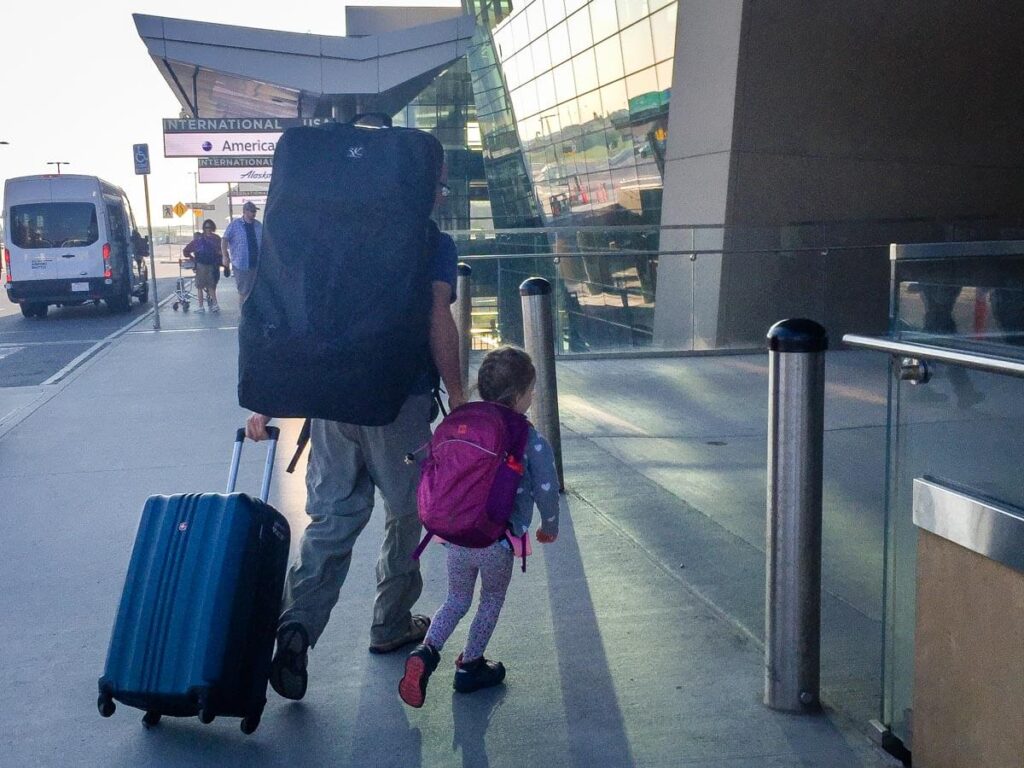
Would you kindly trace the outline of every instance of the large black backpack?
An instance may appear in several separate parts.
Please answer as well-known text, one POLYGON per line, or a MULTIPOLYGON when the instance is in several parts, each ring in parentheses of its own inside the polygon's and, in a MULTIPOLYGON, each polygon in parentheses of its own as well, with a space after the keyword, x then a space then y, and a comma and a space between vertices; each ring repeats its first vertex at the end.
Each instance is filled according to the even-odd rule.
POLYGON ((348 123, 286 129, 275 150, 272 180, 264 213, 262 246, 253 290, 243 305, 239 334, 239 405, 274 417, 313 417, 364 425, 384 425, 393 421, 417 379, 430 369, 429 318, 431 303, 431 266, 437 231, 429 219, 443 157, 440 143, 428 133, 408 128, 365 128, 348 123))

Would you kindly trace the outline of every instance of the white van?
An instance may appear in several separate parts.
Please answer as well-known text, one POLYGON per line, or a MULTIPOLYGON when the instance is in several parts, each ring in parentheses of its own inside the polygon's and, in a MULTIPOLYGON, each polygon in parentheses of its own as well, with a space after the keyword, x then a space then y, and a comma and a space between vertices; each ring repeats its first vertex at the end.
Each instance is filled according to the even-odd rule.
POLYGON ((148 301, 148 271, 144 258, 148 253, 148 242, 139 235, 129 202, 121 189, 94 176, 66 174, 33 176, 8 179, 5 184, 4 282, 9 300, 18 304, 26 317, 46 317, 49 305, 70 305, 103 299, 114 312, 128 311, 133 295, 143 303, 148 301))

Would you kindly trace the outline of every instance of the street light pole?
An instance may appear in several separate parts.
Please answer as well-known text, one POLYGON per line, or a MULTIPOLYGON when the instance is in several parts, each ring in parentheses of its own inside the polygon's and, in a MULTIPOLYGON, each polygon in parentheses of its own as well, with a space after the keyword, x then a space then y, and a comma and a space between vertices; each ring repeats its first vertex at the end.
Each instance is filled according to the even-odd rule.
POLYGON ((61 175, 61 165, 67 165, 72 164, 68 161, 48 161, 47 164, 50 165, 57 165, 57 171, 58 175, 61 175))

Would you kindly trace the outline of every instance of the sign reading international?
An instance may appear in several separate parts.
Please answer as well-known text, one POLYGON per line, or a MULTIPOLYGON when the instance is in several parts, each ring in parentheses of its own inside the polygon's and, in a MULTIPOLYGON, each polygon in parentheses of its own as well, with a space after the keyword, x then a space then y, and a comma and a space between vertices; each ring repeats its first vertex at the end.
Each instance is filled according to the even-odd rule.
POLYGON ((200 158, 198 162, 199 174, 198 179, 200 183, 221 183, 250 182, 265 183, 270 181, 272 169, 272 157, 216 157, 200 158))
POLYGON ((281 133, 288 128, 299 126, 314 126, 334 121, 330 118, 215 118, 163 119, 164 157, 226 157, 271 156, 281 133))

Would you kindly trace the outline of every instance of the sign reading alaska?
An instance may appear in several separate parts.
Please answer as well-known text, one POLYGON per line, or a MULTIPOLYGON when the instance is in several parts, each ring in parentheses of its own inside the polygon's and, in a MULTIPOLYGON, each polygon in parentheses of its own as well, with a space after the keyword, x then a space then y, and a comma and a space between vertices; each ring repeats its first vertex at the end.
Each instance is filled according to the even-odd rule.
POLYGON ((272 156, 281 133, 288 128, 298 126, 313 126, 332 121, 328 118, 194 118, 190 119, 163 119, 164 157, 239 157, 272 156))
POLYGON ((199 183, 210 183, 257 182, 265 183, 270 181, 272 170, 272 157, 260 157, 200 157, 198 163, 199 183))

